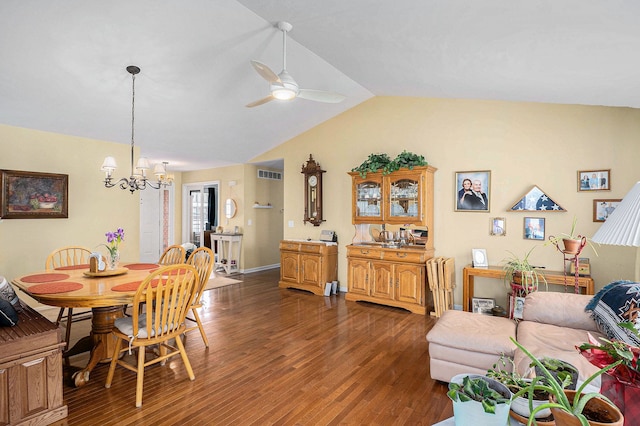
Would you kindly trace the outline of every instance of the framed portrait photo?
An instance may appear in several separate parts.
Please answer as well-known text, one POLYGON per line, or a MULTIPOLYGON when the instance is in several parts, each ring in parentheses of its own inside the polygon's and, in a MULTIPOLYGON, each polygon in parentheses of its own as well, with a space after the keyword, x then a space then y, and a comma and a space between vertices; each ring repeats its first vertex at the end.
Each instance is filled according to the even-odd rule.
POLYGON ((52 218, 68 218, 68 175, 60 174, 7 170, 0 170, 0 219, 29 219, 52 218))
POLYGON ((455 200, 454 207, 455 211, 490 212, 490 198, 491 194, 490 183, 491 171, 466 171, 464 172, 455 172, 455 189, 454 196, 455 200))
POLYGON ((495 236, 506 236, 506 219, 503 217, 495 217, 491 218, 490 225, 490 235, 495 236))
POLYGON ((537 240, 543 241, 545 238, 545 218, 524 217, 523 236, 524 239, 537 240))
POLYGON ((620 199, 593 199, 593 222, 605 222, 622 200, 620 199))
POLYGON ((488 260, 487 256, 486 251, 485 249, 472 249, 472 266, 475 267, 484 267, 484 268, 488 267, 488 260))
POLYGON ((472 312, 482 314, 488 315, 492 315, 491 309, 495 307, 495 299, 487 298, 481 298, 474 297, 472 300, 472 312))
POLYGON ((607 191, 611 189, 611 172, 609 168, 604 170, 578 171, 578 191, 607 191))

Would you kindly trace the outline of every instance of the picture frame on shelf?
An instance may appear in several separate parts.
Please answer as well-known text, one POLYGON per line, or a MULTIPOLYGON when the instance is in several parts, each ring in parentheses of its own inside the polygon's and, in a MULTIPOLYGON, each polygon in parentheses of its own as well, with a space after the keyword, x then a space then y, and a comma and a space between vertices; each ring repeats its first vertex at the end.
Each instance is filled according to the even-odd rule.
POLYGON ((472 312, 475 313, 487 315, 492 315, 491 309, 495 307, 495 299, 490 298, 486 298, 472 297, 472 312))
POLYGON ((68 218, 68 175, 64 174, 45 173, 28 171, 0 170, 0 219, 31 219, 54 218, 68 218))
POLYGON ((611 190, 611 169, 604 169, 602 170, 590 170, 578 171, 577 182, 577 187, 579 192, 590 191, 607 191, 611 190))
POLYGON ((523 224, 523 238, 525 239, 543 241, 545 238, 545 218, 529 217, 525 217, 523 224))
POLYGON ((619 204, 623 200, 619 199, 593 199, 593 222, 605 222, 606 220, 619 204))
POLYGON ((463 212, 467 211, 478 212, 490 212, 491 188, 491 171, 484 171, 471 171, 455 172, 454 211, 463 212))
POLYGON ((523 313, 525 301, 525 297, 517 296, 516 295, 513 313, 513 318, 516 319, 522 319, 523 317, 523 313))
POLYGON ((489 266, 488 264, 488 260, 486 252, 486 249, 472 249, 472 266, 477 268, 478 267, 483 267, 485 268, 489 266))
POLYGON ((490 236, 506 236, 506 218, 502 217, 495 217, 491 218, 490 225, 490 236))

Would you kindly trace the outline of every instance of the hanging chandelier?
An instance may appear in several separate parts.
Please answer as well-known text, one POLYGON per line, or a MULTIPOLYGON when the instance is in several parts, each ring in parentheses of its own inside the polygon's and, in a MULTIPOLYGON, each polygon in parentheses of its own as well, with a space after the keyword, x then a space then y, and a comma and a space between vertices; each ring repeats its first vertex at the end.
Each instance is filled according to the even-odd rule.
POLYGON ((134 170, 134 135, 135 113, 135 77, 140 71, 139 67, 131 65, 125 69, 132 75, 132 92, 131 149, 131 174, 129 178, 122 178, 116 181, 111 177, 117 166, 115 158, 111 156, 106 157, 102 165, 101 170, 105 172, 105 178, 104 183, 105 187, 110 188, 117 186, 124 190, 128 189, 132 194, 137 190, 143 190, 149 187, 156 189, 169 186, 173 183, 173 177, 167 174, 167 162, 155 165, 153 173, 156 177, 156 181, 152 181, 148 180, 146 174, 150 167, 147 157, 139 157, 134 170))

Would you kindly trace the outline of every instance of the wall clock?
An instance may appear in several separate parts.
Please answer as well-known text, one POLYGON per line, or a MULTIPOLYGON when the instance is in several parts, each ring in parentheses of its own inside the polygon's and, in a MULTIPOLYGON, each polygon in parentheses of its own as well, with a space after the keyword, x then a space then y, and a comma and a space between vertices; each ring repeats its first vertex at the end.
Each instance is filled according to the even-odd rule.
POLYGON ((303 164, 301 173, 304 175, 304 202, 305 200, 303 224, 308 222, 318 227, 323 221, 322 206, 322 176, 326 171, 322 170, 319 164, 313 158, 311 154, 305 165, 303 164))

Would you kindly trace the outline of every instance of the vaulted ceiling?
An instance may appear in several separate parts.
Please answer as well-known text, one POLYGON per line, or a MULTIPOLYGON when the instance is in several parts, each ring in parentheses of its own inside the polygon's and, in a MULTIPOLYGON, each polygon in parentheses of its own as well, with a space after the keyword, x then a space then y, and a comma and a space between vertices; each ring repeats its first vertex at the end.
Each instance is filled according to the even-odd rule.
POLYGON ((384 1, 358 0, 176 0, 1 0, 0 11, 0 123, 10 125, 127 144, 131 141, 131 77, 124 68, 132 63, 143 69, 136 79, 135 143, 152 162, 168 161, 175 170, 194 170, 244 162, 373 96, 405 96, 505 100, 632 107, 640 107, 640 1, 543 0, 533 1, 495 0, 406 0, 384 1), (244 106, 269 94, 268 84, 250 65, 251 58, 262 62, 278 73, 282 67, 282 36, 274 24, 285 20, 294 25, 287 42, 287 69, 301 87, 335 91, 348 97, 342 103, 328 104, 299 99, 288 102, 271 102, 251 109, 244 106))

